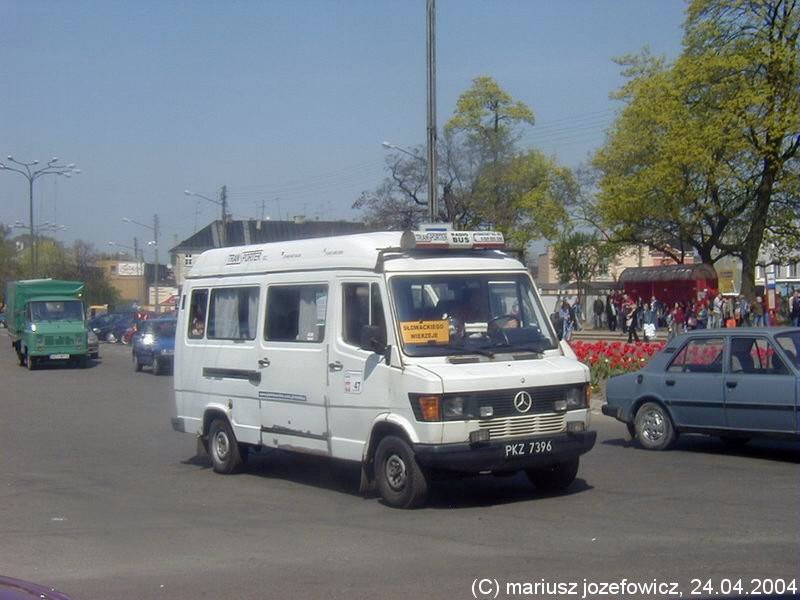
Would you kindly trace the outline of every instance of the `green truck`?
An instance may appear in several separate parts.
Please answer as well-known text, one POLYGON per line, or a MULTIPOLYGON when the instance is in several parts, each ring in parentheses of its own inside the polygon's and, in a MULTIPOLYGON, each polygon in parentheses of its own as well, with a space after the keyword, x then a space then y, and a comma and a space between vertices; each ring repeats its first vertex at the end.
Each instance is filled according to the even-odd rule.
POLYGON ((88 345, 84 305, 82 296, 85 285, 81 282, 46 279, 8 282, 6 297, 6 310, 8 331, 21 366, 25 365, 32 370, 45 361, 68 362, 84 369, 88 362, 88 345))

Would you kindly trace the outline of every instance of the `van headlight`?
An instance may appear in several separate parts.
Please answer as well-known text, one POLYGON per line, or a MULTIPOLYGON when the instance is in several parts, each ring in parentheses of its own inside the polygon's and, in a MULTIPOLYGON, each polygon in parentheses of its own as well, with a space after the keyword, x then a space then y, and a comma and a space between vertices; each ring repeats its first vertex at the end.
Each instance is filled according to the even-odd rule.
POLYGON ((444 420, 459 420, 465 418, 465 403, 463 398, 456 396, 457 397, 445 398, 442 402, 442 415, 444 420))
POLYGON ((588 391, 589 387, 585 385, 583 386, 577 386, 568 388, 565 395, 566 407, 567 410, 573 410, 586 408, 589 402, 588 391))
POLYGON ((153 344, 155 340, 153 335, 148 333, 143 336, 141 340, 143 345, 151 345, 153 344))

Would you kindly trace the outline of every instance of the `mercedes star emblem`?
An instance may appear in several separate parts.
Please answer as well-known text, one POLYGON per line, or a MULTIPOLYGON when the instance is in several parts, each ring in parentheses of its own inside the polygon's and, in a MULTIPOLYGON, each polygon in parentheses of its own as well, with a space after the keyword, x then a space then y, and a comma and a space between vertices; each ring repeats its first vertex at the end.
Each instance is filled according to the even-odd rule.
POLYGON ((531 396, 528 392, 524 391, 520 391, 515 395, 514 400, 514 406, 519 413, 524 413, 528 412, 531 408, 532 404, 532 400, 531 396))

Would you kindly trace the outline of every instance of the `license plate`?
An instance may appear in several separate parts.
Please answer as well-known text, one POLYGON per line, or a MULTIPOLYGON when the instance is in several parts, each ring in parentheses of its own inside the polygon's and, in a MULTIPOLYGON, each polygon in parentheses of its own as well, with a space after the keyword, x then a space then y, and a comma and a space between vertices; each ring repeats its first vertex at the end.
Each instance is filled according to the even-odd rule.
POLYGON ((535 441, 529 441, 505 444, 504 450, 506 459, 539 454, 548 454, 552 452, 553 448, 552 440, 539 440, 535 441))
POLYGON ((70 355, 68 354, 52 354, 48 357, 52 360, 56 360, 69 359, 70 355))

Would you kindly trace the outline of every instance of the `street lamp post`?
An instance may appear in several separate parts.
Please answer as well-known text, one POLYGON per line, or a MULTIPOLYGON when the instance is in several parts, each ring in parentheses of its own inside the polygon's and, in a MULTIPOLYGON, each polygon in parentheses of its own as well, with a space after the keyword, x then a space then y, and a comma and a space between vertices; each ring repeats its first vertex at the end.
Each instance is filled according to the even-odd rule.
POLYGON ((199 193, 186 189, 183 193, 188 196, 193 196, 204 199, 220 206, 221 207, 222 229, 220 246, 223 247, 226 245, 226 225, 228 217, 227 194, 227 189, 225 185, 223 185, 220 192, 220 198, 217 200, 199 193))
POLYGON ((139 266, 139 273, 138 277, 141 282, 141 286, 137 293, 141 293, 142 302, 146 302, 146 288, 144 268, 144 255, 143 250, 139 248, 138 241, 138 237, 133 238, 134 245, 130 246, 110 241, 109 240, 108 245, 127 249, 134 251, 134 258, 137 262, 139 266))
POLYGON ((158 215, 156 214, 153 218, 153 226, 148 225, 125 217, 123 221, 144 227, 152 231, 155 239, 151 242, 148 242, 148 245, 153 245, 154 249, 154 255, 155 265, 153 281, 154 291, 154 296, 155 312, 159 312, 159 289, 158 285, 159 267, 158 249, 159 223, 158 215))
POLYGON ((0 170, 4 170, 18 173, 28 180, 29 188, 29 222, 31 241, 31 277, 36 277, 37 271, 36 229, 34 223, 33 190, 34 181, 40 177, 47 175, 57 175, 70 177, 81 172, 74 164, 62 165, 56 157, 52 158, 45 166, 37 169, 38 159, 27 163, 16 160, 10 154, 6 159, 19 167, 13 167, 0 161, 0 170))

